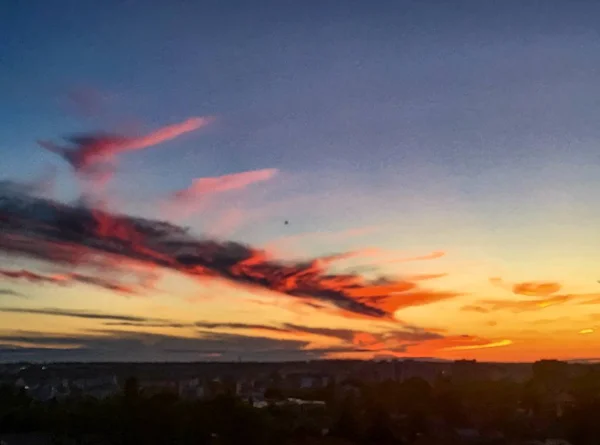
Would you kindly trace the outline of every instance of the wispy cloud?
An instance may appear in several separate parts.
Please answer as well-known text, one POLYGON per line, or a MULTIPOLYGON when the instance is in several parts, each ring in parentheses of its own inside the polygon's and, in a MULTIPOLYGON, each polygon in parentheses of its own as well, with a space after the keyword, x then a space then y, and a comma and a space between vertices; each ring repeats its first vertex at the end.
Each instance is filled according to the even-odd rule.
POLYGON ((75 172, 83 178, 101 182, 109 179, 113 172, 114 168, 113 164, 117 155, 127 152, 139 150, 163 143, 176 138, 186 133, 194 131, 209 124, 214 119, 206 117, 195 117, 180 123, 166 126, 144 136, 132 137, 99 133, 99 134, 86 134, 65 138, 72 144, 68 146, 61 146, 49 141, 38 141, 40 146, 58 155, 71 165, 75 172))
POLYGON ((229 191, 243 189, 253 184, 266 181, 274 177, 277 173, 277 169, 264 169, 231 174, 221 176, 196 179, 190 187, 177 192, 172 196, 176 200, 182 200, 186 201, 229 191))
POLYGON ((47 284, 68 285, 74 283, 81 283, 100 287, 109 290, 132 295, 138 293, 133 287, 117 282, 94 276, 88 276, 77 273, 69 273, 49 275, 44 275, 26 270, 12 270, 0 269, 0 277, 18 280, 24 280, 38 284, 47 284))
POLYGON ((210 322, 182 323, 166 320, 125 315, 56 309, 4 308, 0 311, 70 317, 97 320, 110 327, 193 327, 200 328, 196 336, 175 336, 138 331, 90 330, 86 333, 73 334, 40 333, 28 331, 0 331, 0 360, 12 360, 15 355, 32 356, 39 360, 93 361, 204 360, 215 358, 222 360, 233 360, 240 356, 250 360, 298 360, 322 358, 348 357, 360 353, 362 358, 375 357, 397 357, 422 353, 433 354, 437 352, 497 347, 511 344, 506 340, 491 340, 466 335, 449 337, 420 328, 408 326, 400 330, 395 328, 381 332, 364 332, 348 329, 307 326, 291 323, 268 325, 253 323, 223 322, 210 322), (326 341, 330 346, 319 346, 318 338, 334 340, 334 344, 326 341))
POLYGON ((0 288, 0 295, 8 296, 21 297, 21 298, 25 297, 25 295, 19 292, 15 291, 11 289, 4 289, 0 288))
POLYGON ((502 310, 509 310, 515 312, 520 312, 541 310, 549 307, 568 303, 585 304, 600 304, 600 294, 593 293, 589 294, 552 294, 548 297, 541 297, 534 299, 497 299, 481 300, 474 304, 463 306, 461 310, 484 313, 502 310))
POLYGON ((448 351, 459 351, 479 349, 483 349, 500 347, 509 346, 514 342, 508 339, 503 339, 503 340, 487 342, 479 344, 475 344, 454 346, 447 347, 442 349, 448 351))
POLYGON ((0 307, 0 313, 15 313, 39 315, 57 317, 64 317, 93 320, 98 320, 103 326, 120 327, 160 328, 192 328, 197 327, 193 322, 182 322, 166 319, 151 317, 145 317, 129 315, 66 309, 54 308, 34 308, 12 307, 0 307))
POLYGON ((271 331, 277 333, 286 333, 290 332, 288 328, 283 327, 267 325, 263 324, 241 323, 231 322, 211 322, 199 321, 194 324, 197 327, 205 329, 220 329, 243 330, 250 330, 271 331))
POLYGON ((44 308, 40 309, 34 308, 4 307, 0 307, 0 312, 9 313, 20 313, 66 317, 100 320, 108 320, 124 322, 139 322, 141 323, 157 321, 158 319, 127 315, 102 313, 85 311, 69 310, 54 308, 44 308))
POLYGON ((381 332, 367 332, 350 329, 300 325, 293 323, 285 323, 274 325, 251 324, 241 323, 220 323, 198 322, 197 326, 207 329, 241 330, 251 332, 268 332, 278 335, 285 334, 289 337, 300 339, 310 338, 335 340, 345 347, 351 350, 359 348, 366 352, 398 351, 403 350, 409 345, 443 338, 442 334, 415 327, 406 327, 402 329, 394 328, 381 332))
MULTIPOLYGON (((197 211, 207 208, 215 197, 228 192, 244 190, 254 184, 269 181, 277 175, 278 171, 277 169, 270 168, 223 175, 223 176, 208 177, 196 179, 188 188, 177 191, 170 196, 166 201, 165 208, 170 214, 180 218, 186 217, 197 211)), ((219 219, 219 226, 224 226, 233 227, 240 223, 244 213, 240 208, 230 209, 219 219)))
POLYGON ((520 282, 512 284, 513 285, 507 283, 500 278, 494 277, 488 281, 496 286, 503 288, 510 291, 515 294, 533 297, 547 297, 558 292, 562 289, 562 285, 560 283, 548 281, 542 281, 520 282))
POLYGON ((579 302, 582 304, 588 304, 593 305, 600 304, 600 293, 589 293, 591 294, 586 294, 578 295, 578 296, 582 301, 579 302))
POLYGON ((544 309, 549 307, 568 303, 593 304, 600 301, 600 294, 594 293, 558 293, 563 288, 560 283, 552 281, 538 281, 520 282, 512 284, 508 284, 500 278, 490 278, 489 281, 494 285, 502 288, 516 295, 534 297, 527 299, 493 299, 481 300, 473 304, 466 305, 461 308, 463 311, 467 311, 485 313, 502 310, 509 310, 514 312, 535 311, 544 309))
POLYGON ((409 262, 420 261, 425 261, 437 259, 441 258, 447 254, 442 251, 435 251, 425 255, 404 258, 400 258, 395 260, 390 260, 391 263, 409 262))
POLYGON ((443 352, 462 351, 507 346, 511 345, 513 341, 506 339, 491 339, 470 335, 456 335, 443 337, 439 339, 435 339, 425 343, 415 345, 410 348, 410 352, 422 354, 433 354, 443 352))
POLYGON ((421 281, 432 280, 442 278, 448 276, 448 273, 439 273, 435 274, 427 274, 413 275, 409 277, 410 281, 421 281))
POLYGON ((536 299, 522 300, 482 300, 476 305, 463 307, 463 310, 468 310, 480 312, 486 312, 502 310, 509 310, 515 312, 519 312, 540 310, 551 306, 563 304, 573 299, 571 295, 559 295, 553 297, 536 299))

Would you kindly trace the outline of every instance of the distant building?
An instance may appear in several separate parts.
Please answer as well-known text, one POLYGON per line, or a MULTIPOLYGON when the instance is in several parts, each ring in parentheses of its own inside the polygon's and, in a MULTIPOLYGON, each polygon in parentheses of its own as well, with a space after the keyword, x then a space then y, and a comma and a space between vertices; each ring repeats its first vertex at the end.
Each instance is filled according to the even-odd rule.
POLYGON ((83 396, 87 396, 99 399, 104 399, 115 395, 121 391, 116 376, 112 375, 103 376, 73 380, 70 385, 72 393, 83 396))
POLYGON ((198 378, 188 380, 180 381, 178 386, 179 396, 183 398, 192 400, 197 399, 201 399, 205 398, 206 392, 204 385, 198 378))
POLYGON ((36 400, 43 402, 51 400, 56 397, 57 391, 52 385, 48 384, 41 385, 37 385, 29 389, 28 393, 30 397, 36 400))
POLYGON ((164 393, 170 393, 179 394, 179 389, 177 381, 167 380, 148 380, 140 383, 140 387, 143 392, 148 395, 152 395, 164 393))

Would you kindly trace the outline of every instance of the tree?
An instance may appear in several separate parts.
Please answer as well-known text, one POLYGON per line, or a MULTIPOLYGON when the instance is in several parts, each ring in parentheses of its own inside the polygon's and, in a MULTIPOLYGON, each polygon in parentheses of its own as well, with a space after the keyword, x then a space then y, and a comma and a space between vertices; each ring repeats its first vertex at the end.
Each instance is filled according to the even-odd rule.
POLYGON ((124 386, 124 395, 127 400, 135 400, 140 396, 139 383, 136 377, 130 377, 126 379, 124 386))

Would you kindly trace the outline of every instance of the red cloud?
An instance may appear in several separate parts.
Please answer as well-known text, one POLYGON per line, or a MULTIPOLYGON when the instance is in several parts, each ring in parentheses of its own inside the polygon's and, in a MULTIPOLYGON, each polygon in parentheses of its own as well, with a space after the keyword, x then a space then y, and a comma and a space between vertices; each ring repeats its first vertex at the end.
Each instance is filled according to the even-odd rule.
POLYGON ((542 281, 522 282, 513 284, 512 286, 506 283, 500 278, 495 277, 488 280, 493 284, 504 289, 509 290, 515 294, 536 297, 547 297, 560 291, 562 287, 561 283, 542 281))
POLYGON ((214 121, 214 117, 193 117, 181 123, 170 125, 157 130, 145 136, 134 138, 130 138, 124 143, 116 148, 115 153, 139 150, 165 142, 178 137, 186 133, 191 132, 206 126, 214 121))
POLYGON ((174 199, 179 200, 189 200, 227 191, 243 189, 254 183, 266 181, 274 177, 277 173, 277 169, 263 169, 231 174, 215 177, 208 177, 195 180, 189 188, 179 191, 174 194, 174 199))
MULTIPOLYGON (((246 188, 253 184, 270 180, 278 173, 278 169, 262 169, 260 170, 249 171, 214 177, 207 177, 194 180, 191 186, 185 189, 175 192, 166 202, 166 212, 178 214, 180 218, 187 216, 191 213, 197 211, 210 202, 209 200, 216 195, 236 190, 241 190, 246 188)), ((224 227, 218 222, 219 228, 215 231, 222 234, 232 230, 242 222, 242 217, 246 213, 240 209, 230 210, 222 216, 225 220, 223 223, 224 227)))
POLYGON ((77 282, 97 286, 109 290, 127 294, 135 294, 136 292, 133 287, 114 282, 100 278, 74 273, 47 275, 43 275, 33 272, 25 270, 0 270, 0 276, 10 279, 20 279, 39 284, 49 284, 68 285, 77 282))
POLYGON ((213 118, 202 117, 204 118, 192 118, 180 123, 161 128, 145 136, 135 137, 118 136, 105 134, 75 136, 67 139, 74 145, 70 147, 62 147, 48 141, 38 141, 39 145, 48 150, 59 155, 70 164, 81 177, 98 181, 104 181, 112 175, 114 158, 118 155, 125 152, 139 150, 165 142, 186 133, 196 130, 209 124, 213 118))

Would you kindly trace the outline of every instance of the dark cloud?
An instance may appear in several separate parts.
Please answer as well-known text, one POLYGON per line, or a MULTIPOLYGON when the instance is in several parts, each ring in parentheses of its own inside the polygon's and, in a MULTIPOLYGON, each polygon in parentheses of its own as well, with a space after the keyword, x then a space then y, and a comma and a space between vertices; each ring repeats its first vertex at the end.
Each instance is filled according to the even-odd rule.
POLYGON ((346 341, 351 342, 356 334, 354 330, 317 327, 302 326, 297 324, 287 323, 282 325, 291 332, 294 332, 304 334, 310 334, 322 336, 327 337, 335 338, 346 341))
MULTIPOLYGON (((176 270, 192 278, 221 277, 242 285, 261 287, 307 301, 311 300, 335 306, 344 313, 374 318, 390 318, 396 309, 409 306, 426 304, 453 297, 458 294, 419 289, 417 283, 381 278, 372 280, 353 274, 329 274, 328 269, 331 264, 352 254, 335 255, 297 263, 272 260, 262 251, 234 242, 223 242, 193 237, 183 228, 164 222, 113 214, 83 205, 69 205, 27 195, 3 194, 0 189, 0 251, 66 266, 94 266, 99 256, 114 265, 114 269, 124 268, 126 273, 132 264, 142 267, 176 270)), ((98 277, 70 273, 69 280, 100 286, 111 290, 134 291, 129 287, 121 287, 109 277, 98 277)))
POLYGON ((135 322, 139 323, 154 322, 159 321, 156 319, 152 319, 141 317, 125 315, 98 313, 83 311, 67 310, 52 308, 39 309, 35 308, 22 308, 7 307, 3 308, 0 308, 0 312, 11 313, 23 313, 55 316, 102 320, 110 320, 124 322, 135 322))
POLYGON ((391 343, 395 350, 406 347, 401 343, 416 342, 422 342, 437 339, 443 339, 442 335, 419 328, 415 327, 408 327, 404 330, 392 330, 381 333, 372 333, 348 329, 305 326, 291 323, 285 323, 276 326, 257 324, 235 323, 216 323, 200 322, 195 324, 206 329, 222 329, 237 330, 270 331, 278 333, 285 333, 300 338, 306 335, 312 335, 326 337, 333 339, 340 340, 349 347, 352 345, 360 345, 371 348, 376 347, 380 349, 388 349, 391 343))
POLYGON ((33 347, 29 347, 17 346, 9 344, 0 344, 0 362, 5 361, 9 361, 17 359, 24 359, 18 356, 31 356, 41 361, 54 360, 60 360, 61 356, 71 354, 78 349, 76 348, 55 348, 33 347))
POLYGON ((402 330, 396 329, 391 330, 380 333, 368 333, 361 331, 346 329, 339 329, 319 327, 311 327, 288 323, 282 325, 291 332, 317 335, 328 337, 335 338, 348 342, 356 343, 358 336, 366 334, 372 337, 376 343, 385 343, 391 340, 395 342, 420 342, 435 339, 443 338, 442 335, 419 328, 415 327, 408 327, 402 330))
POLYGON ((11 361, 25 356, 29 359, 52 361, 188 361, 207 360, 230 361, 238 359, 268 361, 299 360, 322 358, 331 353, 349 351, 345 348, 308 349, 308 342, 296 340, 286 340, 230 334, 214 333, 192 338, 135 332, 123 332, 117 331, 100 334, 62 335, 43 334, 32 332, 21 331, 0 334, 0 361, 11 361))
MULTIPOLYGON (((407 327, 403 330, 396 329, 381 333, 370 333, 347 329, 306 326, 290 323, 275 325, 233 322, 213 322, 201 321, 193 323, 187 323, 164 319, 115 314, 101 313, 50 308, 43 309, 7 307, 9 308, 0 308, 0 312, 20 313, 99 320, 103 326, 112 328, 125 327, 150 328, 199 328, 203 339, 218 341, 225 339, 224 343, 229 347, 234 343, 250 342, 256 350, 260 342, 270 343, 274 338, 260 336, 267 335, 288 334, 293 345, 300 344, 307 346, 310 340, 305 339, 305 335, 326 337, 340 341, 342 345, 339 352, 358 351, 357 347, 373 352, 377 350, 399 352, 411 344, 443 338, 442 335, 416 327, 407 327), (221 331, 251 331, 247 334, 233 334, 221 331)), ((76 344, 79 352, 89 338, 88 336, 78 337, 52 335, 40 337, 30 332, 23 333, 11 333, 10 337, 14 341, 46 345, 54 345, 59 344, 69 346, 76 344)), ((126 331, 97 330, 97 334, 102 334, 120 332, 121 337, 126 331)), ((204 352, 223 354, 227 351, 218 349, 204 352)), ((91 337, 96 344, 102 337, 95 335, 91 337)))
POLYGON ((205 329, 231 329, 260 330, 270 331, 277 332, 290 332, 290 330, 283 327, 279 327, 275 326, 260 324, 252 324, 229 322, 206 322, 200 321, 193 324, 197 327, 205 329))
POLYGON ((250 330, 271 331, 276 333, 299 334, 310 334, 351 341, 356 332, 351 330, 303 326, 295 324, 286 323, 276 326, 260 324, 244 323, 227 323, 197 322, 195 326, 206 329, 219 329, 242 330, 250 330))
POLYGON ((24 298, 25 296, 25 295, 16 291, 9 289, 0 289, 0 295, 11 296, 24 298))
POLYGON ((128 294, 134 294, 137 292, 131 287, 123 284, 98 277, 88 276, 77 273, 56 274, 48 276, 25 270, 8 270, 0 269, 0 277, 23 280, 39 284, 51 284, 66 285, 75 282, 92 285, 103 288, 107 290, 128 294))
POLYGON ((160 328, 186 328, 193 327, 193 324, 186 323, 182 323, 167 321, 146 321, 142 322, 122 321, 117 321, 113 322, 104 322, 103 325, 108 326, 119 327, 117 326, 126 327, 137 327, 160 328))
POLYGON ((47 168, 36 178, 26 181, 0 180, 0 195, 15 195, 28 196, 26 195, 43 196, 50 195, 53 191, 55 187, 56 172, 55 168, 47 168))

